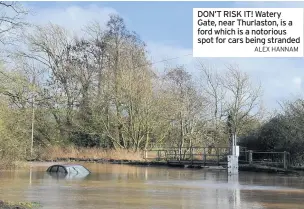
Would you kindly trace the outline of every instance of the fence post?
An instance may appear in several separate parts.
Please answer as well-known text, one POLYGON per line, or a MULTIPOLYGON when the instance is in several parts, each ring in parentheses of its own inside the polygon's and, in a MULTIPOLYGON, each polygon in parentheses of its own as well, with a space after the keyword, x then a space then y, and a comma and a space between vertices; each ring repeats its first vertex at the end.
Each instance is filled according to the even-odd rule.
POLYGON ((249 163, 251 166, 253 162, 253 158, 252 154, 253 154, 252 150, 249 150, 249 163))
POLYGON ((284 151, 284 156, 283 161, 284 169, 287 169, 287 153, 288 152, 284 151))

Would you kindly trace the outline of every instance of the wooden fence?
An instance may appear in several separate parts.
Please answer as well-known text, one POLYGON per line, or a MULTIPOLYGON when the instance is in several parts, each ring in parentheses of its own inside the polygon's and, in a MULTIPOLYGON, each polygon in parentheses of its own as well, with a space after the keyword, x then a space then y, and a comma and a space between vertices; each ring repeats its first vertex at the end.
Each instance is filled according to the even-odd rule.
POLYGON ((257 151, 247 150, 245 151, 240 153, 239 162, 241 164, 248 164, 252 165, 254 164, 270 166, 275 167, 283 168, 287 169, 291 164, 290 157, 290 153, 286 152, 287 151, 281 152, 273 152, 257 151))
POLYGON ((222 162, 227 162, 227 155, 231 154, 231 149, 227 147, 170 147, 172 148, 160 149, 155 149, 145 150, 144 153, 144 159, 148 160, 165 161, 187 161, 192 163, 199 162, 202 164, 213 163, 219 164, 222 162))
MULTIPOLYGON (((206 165, 209 164, 216 165, 220 165, 227 164, 228 160, 226 155, 231 155, 232 151, 230 147, 169 147, 171 148, 153 149, 144 150, 144 159, 149 160, 159 161, 163 161, 179 163, 202 164, 206 165)), ((278 167, 287 169, 290 164, 290 154, 287 152, 263 152, 248 150, 244 147, 240 147, 239 160, 239 164, 260 165, 265 165, 274 167, 278 167)))

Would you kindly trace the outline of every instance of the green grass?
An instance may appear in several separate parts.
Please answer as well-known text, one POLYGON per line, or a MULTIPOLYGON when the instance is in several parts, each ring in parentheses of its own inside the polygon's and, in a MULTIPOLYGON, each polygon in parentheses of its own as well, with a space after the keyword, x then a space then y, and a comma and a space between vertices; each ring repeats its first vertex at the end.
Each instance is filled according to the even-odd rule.
POLYGON ((15 208, 22 209, 37 209, 41 208, 41 204, 37 202, 18 202, 2 201, 0 199, 0 209, 17 209, 15 208))

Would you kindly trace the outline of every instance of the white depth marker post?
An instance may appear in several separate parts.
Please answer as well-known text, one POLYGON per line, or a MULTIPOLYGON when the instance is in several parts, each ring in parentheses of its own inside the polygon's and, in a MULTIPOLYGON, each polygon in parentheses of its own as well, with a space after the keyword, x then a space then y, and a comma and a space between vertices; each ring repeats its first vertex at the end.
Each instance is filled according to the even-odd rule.
POLYGON ((228 173, 229 175, 233 175, 238 174, 238 162, 239 150, 239 146, 236 146, 236 134, 233 134, 232 141, 232 155, 228 155, 228 173))

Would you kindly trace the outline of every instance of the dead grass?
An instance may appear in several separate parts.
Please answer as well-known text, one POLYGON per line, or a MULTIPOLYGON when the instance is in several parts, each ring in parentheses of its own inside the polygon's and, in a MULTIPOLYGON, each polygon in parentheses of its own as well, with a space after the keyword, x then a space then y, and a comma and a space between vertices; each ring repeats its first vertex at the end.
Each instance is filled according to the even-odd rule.
POLYGON ((13 161, 2 159, 0 162, 0 170, 9 170, 21 168, 25 168, 29 166, 27 162, 21 161, 13 161))
POLYGON ((104 159, 125 160, 139 160, 139 161, 143 160, 143 154, 139 152, 130 151, 125 149, 112 150, 108 150, 97 148, 79 148, 72 146, 64 147, 56 146, 52 146, 41 150, 38 158, 42 160, 54 160, 58 158, 70 158, 91 159, 104 159))
POLYGON ((0 162, 0 170, 2 170, 13 169, 14 167, 12 164, 12 162, 10 162, 4 159, 3 158, 0 162))
POLYGON ((32 202, 19 202, 17 203, 4 201, 0 200, 0 209, 30 209, 39 208, 41 207, 40 203, 32 202))

